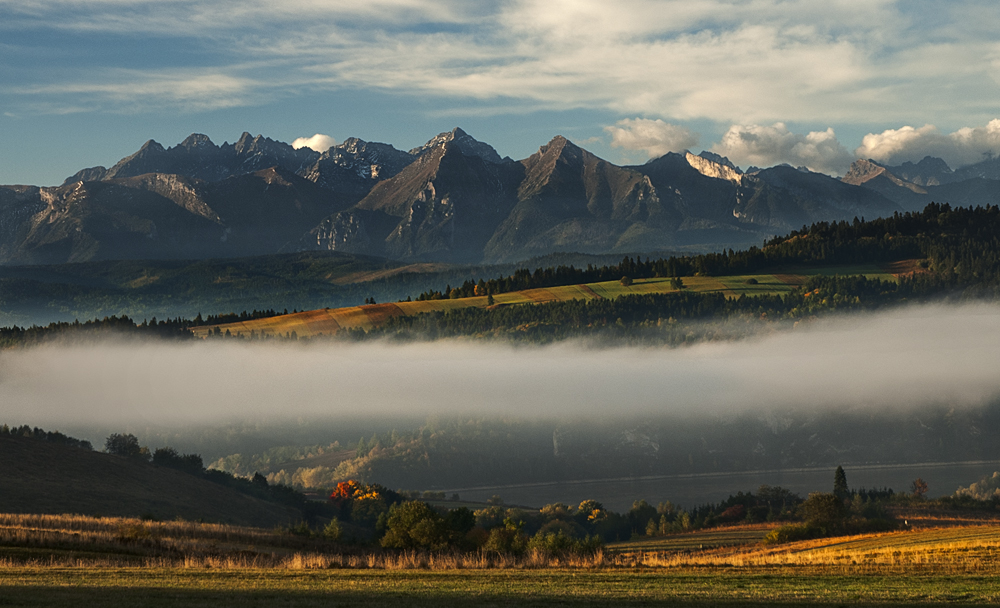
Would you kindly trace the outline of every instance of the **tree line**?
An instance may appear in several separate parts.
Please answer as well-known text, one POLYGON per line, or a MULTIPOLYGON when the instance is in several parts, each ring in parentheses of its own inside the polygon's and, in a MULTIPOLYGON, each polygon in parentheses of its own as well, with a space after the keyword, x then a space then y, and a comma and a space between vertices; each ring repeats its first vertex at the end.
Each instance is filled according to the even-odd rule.
POLYGON ((577 267, 569 265, 534 269, 519 269, 509 276, 492 279, 468 280, 458 287, 446 286, 443 291, 427 290, 416 298, 421 301, 503 293, 520 290, 616 280, 623 277, 636 278, 737 275, 753 273, 787 264, 821 265, 859 263, 881 263, 913 258, 928 258, 939 270, 956 272, 960 281, 983 278, 982 270, 989 269, 994 281, 1000 274, 998 239, 1000 232, 1000 210, 997 206, 954 208, 947 204, 929 203, 922 212, 896 213, 889 217, 870 220, 855 218, 851 221, 819 222, 765 242, 763 246, 740 251, 730 250, 693 256, 646 259, 626 257, 616 265, 577 267))
MULTIPOLYGON (((517 271, 506 277, 465 281, 460 287, 426 291, 418 296, 419 300, 499 294, 507 291, 618 279, 676 277, 696 275, 739 275, 792 265, 820 266, 834 264, 874 263, 921 259, 921 271, 895 282, 861 277, 812 277, 799 289, 784 296, 744 296, 729 300, 719 294, 679 293, 622 296, 614 299, 461 309, 392 318, 369 332, 358 329, 340 333, 346 339, 382 338, 419 339, 465 335, 499 336, 524 340, 545 341, 592 332, 627 335, 634 329, 660 328, 661 338, 669 343, 686 340, 689 333, 670 330, 672 321, 732 318, 738 316, 795 319, 828 311, 865 310, 947 294, 994 297, 1000 294, 1000 210, 997 206, 958 208, 934 202, 918 213, 898 213, 883 219, 816 223, 746 250, 651 260, 625 257, 619 264, 579 269, 568 265, 517 271)), ((0 347, 37 344, 54 339, 73 340, 109 333, 175 338, 192 338, 189 328, 279 315, 275 309, 184 319, 151 320, 138 324, 126 316, 113 316, 87 322, 53 323, 46 326, 0 328, 0 347)))

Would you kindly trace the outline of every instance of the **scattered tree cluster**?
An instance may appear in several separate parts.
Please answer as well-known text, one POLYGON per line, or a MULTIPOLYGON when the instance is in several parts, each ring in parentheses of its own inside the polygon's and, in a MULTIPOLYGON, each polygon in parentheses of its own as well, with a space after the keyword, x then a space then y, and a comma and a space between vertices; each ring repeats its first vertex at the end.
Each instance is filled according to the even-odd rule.
POLYGON ((309 502, 303 494, 291 487, 280 484, 270 484, 264 476, 256 473, 250 478, 241 477, 219 470, 205 468, 201 456, 197 454, 182 454, 170 447, 162 447, 152 451, 146 446, 142 446, 136 436, 130 433, 113 433, 106 438, 105 451, 109 454, 175 469, 236 490, 261 499, 279 503, 299 509, 307 520, 326 514, 321 504, 309 502))
POLYGON ((91 442, 68 436, 58 431, 46 431, 37 427, 30 427, 26 425, 10 427, 6 424, 0 425, 0 436, 17 437, 22 437, 75 447, 89 451, 93 449, 91 442))

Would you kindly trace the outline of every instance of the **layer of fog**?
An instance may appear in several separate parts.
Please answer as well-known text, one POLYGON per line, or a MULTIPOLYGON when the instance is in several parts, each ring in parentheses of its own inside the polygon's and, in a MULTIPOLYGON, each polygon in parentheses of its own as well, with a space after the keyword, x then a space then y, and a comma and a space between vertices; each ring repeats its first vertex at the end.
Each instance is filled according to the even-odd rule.
POLYGON ((548 347, 516 347, 495 343, 449 341, 403 345, 334 343, 318 346, 253 344, 230 342, 97 344, 10 350, 0 353, 0 423, 37 425, 46 428, 213 424, 238 420, 291 421, 310 418, 421 416, 452 413, 480 416, 623 416, 652 413, 723 413, 755 408, 851 406, 883 409, 941 403, 976 405, 1000 395, 1000 305, 925 306, 871 315, 844 316, 752 339, 679 348, 591 348, 568 342, 548 347))

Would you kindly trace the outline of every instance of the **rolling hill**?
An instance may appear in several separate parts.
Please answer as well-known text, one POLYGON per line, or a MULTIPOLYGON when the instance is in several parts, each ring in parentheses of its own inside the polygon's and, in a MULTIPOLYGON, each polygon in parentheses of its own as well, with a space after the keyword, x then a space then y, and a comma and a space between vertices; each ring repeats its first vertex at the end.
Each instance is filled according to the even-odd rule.
MULTIPOLYGON (((627 287, 620 280, 532 289, 496 294, 492 306, 488 302, 489 296, 373 304, 340 308, 327 308, 219 325, 191 328, 196 337, 205 337, 212 333, 229 333, 235 336, 285 336, 294 333, 296 337, 330 336, 347 329, 371 329, 394 317, 461 309, 470 307, 495 309, 518 304, 538 304, 576 300, 611 299, 625 295, 670 293, 680 291, 669 278, 636 279, 627 287)), ((700 293, 720 293, 726 296, 784 294, 803 284, 810 274, 831 274, 855 275, 889 280, 900 274, 912 272, 912 264, 898 262, 890 265, 833 266, 818 268, 792 268, 773 274, 684 277, 682 290, 700 293)))
POLYGON ((268 527, 288 524, 302 517, 296 510, 271 502, 267 502, 183 472, 129 459, 29 438, 0 436, 0 513, 79 514, 97 516, 149 516, 167 520, 176 518, 268 527))

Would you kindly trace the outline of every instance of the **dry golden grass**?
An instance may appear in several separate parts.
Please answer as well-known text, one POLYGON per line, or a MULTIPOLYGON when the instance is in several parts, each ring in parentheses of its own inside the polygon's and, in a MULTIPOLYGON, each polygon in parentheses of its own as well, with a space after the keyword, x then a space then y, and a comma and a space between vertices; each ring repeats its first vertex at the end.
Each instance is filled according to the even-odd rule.
POLYGON ((1000 526, 953 527, 809 540, 771 547, 751 542, 750 537, 767 532, 764 526, 712 530, 656 539, 618 544, 590 555, 554 556, 538 552, 514 556, 483 552, 428 553, 424 552, 387 552, 372 548, 352 547, 256 528, 185 522, 153 522, 124 518, 97 518, 68 515, 0 515, 0 566, 77 567, 121 566, 158 568, 271 569, 302 570, 320 569, 457 570, 570 568, 575 569, 667 568, 685 570, 706 568, 755 572, 784 571, 821 573, 834 575, 951 574, 994 575, 1000 573, 1000 526))
POLYGON ((702 551, 629 551, 614 555, 610 560, 618 566, 679 567, 725 567, 746 569, 801 568, 844 574, 933 572, 938 573, 1000 573, 1000 526, 972 526, 942 528, 819 539, 774 546, 754 546, 714 548, 702 551))
POLYGON ((522 557, 481 552, 432 553, 413 551, 400 553, 339 545, 319 539, 296 536, 288 533, 247 527, 187 522, 153 522, 130 518, 102 518, 73 515, 40 515, 0 514, 0 566, 99 567, 109 566, 236 569, 257 568, 302 570, 340 568, 398 570, 419 569, 442 570, 563 567, 590 568, 604 565, 603 552, 584 556, 550 556, 536 551, 522 557))

